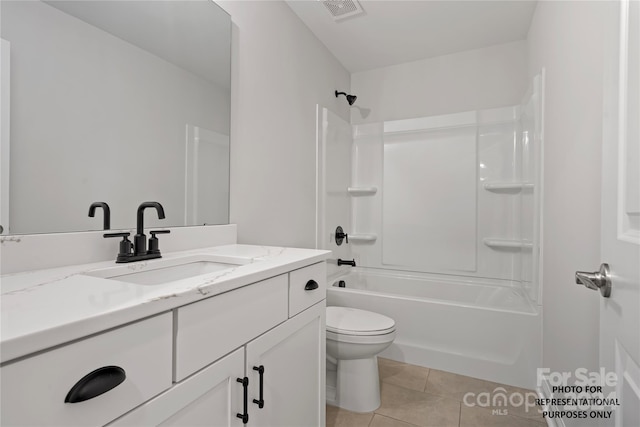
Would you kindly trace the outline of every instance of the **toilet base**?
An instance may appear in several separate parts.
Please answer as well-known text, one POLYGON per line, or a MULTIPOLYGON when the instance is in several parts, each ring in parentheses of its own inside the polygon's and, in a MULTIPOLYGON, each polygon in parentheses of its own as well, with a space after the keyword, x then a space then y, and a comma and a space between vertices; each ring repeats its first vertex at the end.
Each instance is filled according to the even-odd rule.
POLYGON ((379 408, 380 404, 380 391, 377 358, 378 357, 375 356, 363 359, 343 360, 338 360, 336 384, 336 395, 335 404, 341 408, 354 412, 371 412, 379 408))

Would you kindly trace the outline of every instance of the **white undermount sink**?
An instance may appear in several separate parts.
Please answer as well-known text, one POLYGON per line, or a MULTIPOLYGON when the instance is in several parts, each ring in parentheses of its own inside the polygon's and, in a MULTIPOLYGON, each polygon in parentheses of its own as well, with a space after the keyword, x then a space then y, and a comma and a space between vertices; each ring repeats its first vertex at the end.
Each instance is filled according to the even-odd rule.
POLYGON ((160 285, 217 272, 234 269, 241 265, 250 263, 252 259, 202 254, 175 258, 159 259, 128 264, 120 264, 116 266, 84 273, 84 275, 142 285, 160 285))

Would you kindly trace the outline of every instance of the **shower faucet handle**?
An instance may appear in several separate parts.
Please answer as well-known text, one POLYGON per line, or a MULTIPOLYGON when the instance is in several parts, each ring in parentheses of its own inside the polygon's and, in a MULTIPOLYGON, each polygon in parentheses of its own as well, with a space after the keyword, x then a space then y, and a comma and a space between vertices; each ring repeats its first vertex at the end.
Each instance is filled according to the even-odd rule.
POLYGON ((343 239, 348 245, 348 234, 346 234, 341 226, 336 227, 335 236, 335 241, 338 246, 342 245, 343 239))

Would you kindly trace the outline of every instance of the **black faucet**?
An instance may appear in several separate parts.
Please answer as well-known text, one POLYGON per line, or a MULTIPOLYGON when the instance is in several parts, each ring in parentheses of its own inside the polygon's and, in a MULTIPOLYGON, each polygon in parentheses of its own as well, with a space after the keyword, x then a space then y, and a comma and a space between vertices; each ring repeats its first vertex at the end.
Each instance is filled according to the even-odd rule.
POLYGON ((145 255, 147 252, 146 240, 146 236, 144 233, 144 210, 147 208, 155 208, 157 212, 159 219, 165 219, 165 215, 164 210, 161 204, 157 202, 144 202, 137 208, 137 233, 134 238, 134 252, 136 256, 145 255))
POLYGON ((356 264, 355 259, 351 260, 347 260, 337 259, 337 265, 340 266, 345 265, 349 265, 353 267, 356 267, 356 264))
POLYGON ((103 230, 110 230, 110 209, 107 203, 103 202, 95 202, 90 205, 90 208, 88 214, 89 217, 94 217, 96 208, 103 208, 103 230))
POLYGON ((134 242, 128 241, 129 232, 103 234, 105 238, 116 237, 122 237, 123 239, 120 243, 120 249, 116 261, 118 263, 124 263, 144 260, 157 258, 161 258, 161 254, 159 248, 159 241, 156 235, 170 233, 170 230, 158 230, 150 231, 151 237, 149 240, 149 247, 147 251, 146 235, 144 233, 144 210, 147 208, 155 208, 160 220, 165 218, 164 210, 161 204, 157 202, 144 202, 138 207, 137 214, 137 233, 134 237, 134 242))

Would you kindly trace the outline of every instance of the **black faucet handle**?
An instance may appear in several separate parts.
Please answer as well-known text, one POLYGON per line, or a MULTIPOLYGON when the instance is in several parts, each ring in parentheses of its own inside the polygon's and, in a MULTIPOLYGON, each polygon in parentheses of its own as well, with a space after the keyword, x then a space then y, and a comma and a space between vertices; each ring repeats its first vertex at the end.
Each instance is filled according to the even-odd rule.
POLYGON ((130 236, 130 232, 119 232, 115 233, 107 233, 102 236, 105 238, 118 237, 122 237, 126 239, 126 238, 130 236))
POLYGON ((157 237, 155 236, 158 234, 166 234, 170 233, 170 230, 152 230, 154 231, 150 231, 151 237, 148 242, 148 254, 155 254, 160 255, 159 245, 159 241, 157 237))
POLYGON ((133 255, 133 243, 127 238, 130 236, 130 232, 120 232, 116 233, 107 233, 102 236, 106 238, 117 237, 122 237, 123 239, 119 245, 119 252, 117 257, 116 262, 128 262, 133 255))

